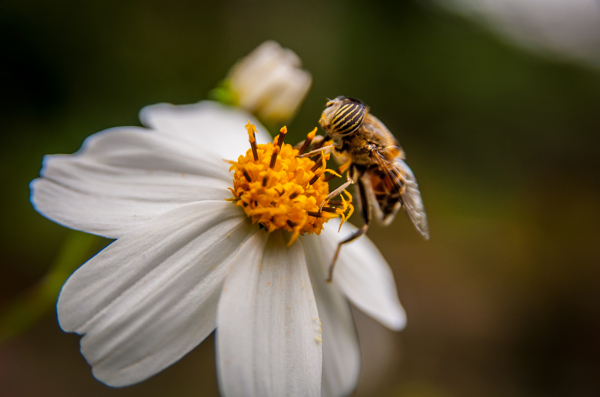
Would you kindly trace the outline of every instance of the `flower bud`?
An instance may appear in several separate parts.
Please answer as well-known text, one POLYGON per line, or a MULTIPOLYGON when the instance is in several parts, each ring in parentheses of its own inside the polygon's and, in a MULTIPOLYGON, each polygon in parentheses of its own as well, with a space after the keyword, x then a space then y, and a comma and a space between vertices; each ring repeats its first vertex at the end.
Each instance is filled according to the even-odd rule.
POLYGON ((266 123, 278 124, 290 119, 294 116, 309 90, 313 79, 308 71, 301 69, 301 60, 292 50, 282 48, 278 43, 271 41, 266 41, 232 67, 228 77, 229 88, 237 99, 237 105, 254 113, 266 123))

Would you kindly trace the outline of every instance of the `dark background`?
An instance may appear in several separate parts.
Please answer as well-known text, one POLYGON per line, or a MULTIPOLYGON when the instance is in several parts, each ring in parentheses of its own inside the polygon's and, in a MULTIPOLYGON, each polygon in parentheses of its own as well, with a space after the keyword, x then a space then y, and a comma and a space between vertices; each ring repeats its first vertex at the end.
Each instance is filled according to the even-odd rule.
MULTIPOLYGON (((433 7, 411 1, 303 1, 296 4, 277 1, 105 1, 97 2, 4 0, 0 5, 0 136, 0 206, 0 305, 12 302, 41 279, 55 258, 68 230, 39 216, 30 205, 28 183, 38 175, 43 154, 76 152, 87 135, 112 126, 138 125, 137 112, 145 105, 160 102, 184 104, 204 99, 233 63, 263 41, 272 38, 297 53, 313 76, 313 87, 295 121, 289 125, 291 142, 315 127, 326 98, 343 94, 363 99, 398 138, 419 181, 430 222, 431 240, 424 242, 402 214, 387 229, 376 225, 369 232, 394 270, 400 298, 408 313, 408 326, 401 334, 388 331, 359 313, 357 318, 365 355, 359 396, 600 396, 600 166, 600 69, 529 53, 499 39, 481 25, 433 7)), ((78 337, 61 332, 51 311, 36 326, 0 345, 0 396, 212 396, 217 394, 212 337, 174 366, 142 384, 114 390, 95 380, 78 349, 78 337)))

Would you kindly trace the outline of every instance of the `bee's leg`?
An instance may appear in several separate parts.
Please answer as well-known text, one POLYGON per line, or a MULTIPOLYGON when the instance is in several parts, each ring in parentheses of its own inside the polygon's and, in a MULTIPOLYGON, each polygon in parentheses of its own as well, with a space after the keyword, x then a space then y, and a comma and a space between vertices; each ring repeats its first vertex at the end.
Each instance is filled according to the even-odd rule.
POLYGON ((371 219, 371 213, 369 204, 363 180, 358 178, 359 197, 360 195, 362 210, 362 214, 364 223, 363 226, 355 231, 345 239, 339 242, 333 259, 331 264, 329 268, 329 273, 327 283, 332 281, 334 267, 338 257, 342 245, 353 241, 365 234, 369 227, 371 219))
POLYGON ((319 136, 323 138, 317 141, 316 137, 314 142, 313 140, 313 150, 320 149, 326 142, 331 141, 332 141, 332 137, 330 135, 326 134, 325 136, 319 136))
MULTIPOLYGON (((351 176, 350 171, 349 171, 347 175, 347 182, 346 182, 336 189, 327 195, 326 197, 321 204, 319 208, 319 213, 321 212, 325 204, 332 198, 340 194, 350 185, 356 182, 354 180, 351 176)), ((351 161, 347 162, 348 168, 351 164, 351 161)))
POLYGON ((355 181, 349 180, 332 192, 328 194, 321 204, 319 208, 319 213, 321 212, 325 204, 332 198, 336 196, 345 190, 348 186, 354 182, 355 181))
POLYGON ((325 154, 333 152, 336 148, 335 144, 331 144, 309 152, 301 155, 296 156, 302 158, 307 157, 311 157, 322 153, 325 154))

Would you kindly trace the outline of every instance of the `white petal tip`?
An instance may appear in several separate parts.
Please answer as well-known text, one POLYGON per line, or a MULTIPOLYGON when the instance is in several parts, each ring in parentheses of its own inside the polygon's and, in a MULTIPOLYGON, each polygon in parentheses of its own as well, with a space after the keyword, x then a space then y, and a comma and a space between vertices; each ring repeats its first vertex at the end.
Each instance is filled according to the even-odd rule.
POLYGON ((393 319, 389 324, 385 324, 386 326, 392 330, 396 331, 400 331, 406 328, 407 323, 405 314, 403 316, 393 319))

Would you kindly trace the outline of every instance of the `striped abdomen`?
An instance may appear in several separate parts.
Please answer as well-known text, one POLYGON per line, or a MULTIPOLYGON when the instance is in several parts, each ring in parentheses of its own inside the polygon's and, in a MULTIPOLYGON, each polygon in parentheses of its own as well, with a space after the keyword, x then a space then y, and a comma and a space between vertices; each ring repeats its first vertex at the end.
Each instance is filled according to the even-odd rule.
POLYGON ((356 102, 348 102, 340 107, 338 111, 334 115, 331 124, 331 132, 335 134, 344 135, 348 134, 356 130, 362 123, 366 115, 366 108, 362 103, 356 102))

